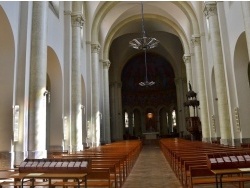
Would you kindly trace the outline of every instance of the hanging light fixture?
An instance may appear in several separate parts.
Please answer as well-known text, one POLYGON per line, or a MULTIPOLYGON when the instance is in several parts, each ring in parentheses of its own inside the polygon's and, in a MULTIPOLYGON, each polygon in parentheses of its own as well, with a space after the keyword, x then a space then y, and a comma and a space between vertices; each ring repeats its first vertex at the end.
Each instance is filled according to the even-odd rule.
POLYGON ((143 7, 143 2, 141 2, 141 9, 142 25, 142 37, 140 38, 136 38, 129 42, 130 47, 135 48, 133 49, 144 50, 148 50, 154 48, 158 45, 159 42, 160 41, 155 38, 149 37, 146 36, 146 34, 144 26, 144 22, 143 7))
POLYGON ((147 37, 146 34, 144 26, 143 6, 143 2, 141 2, 141 8, 142 26, 142 37, 140 38, 136 38, 129 42, 129 46, 135 49, 142 50, 144 51, 145 69, 146 72, 145 77, 145 81, 139 83, 140 86, 144 86, 148 87, 153 85, 156 83, 153 81, 148 81, 147 72, 147 61, 146 56, 147 50, 154 48, 158 45, 159 41, 159 40, 156 39, 151 37, 147 37))
POLYGON ((146 50, 144 50, 144 54, 145 64, 145 81, 144 82, 140 82, 139 85, 142 86, 146 86, 146 87, 154 85, 156 83, 153 81, 148 81, 147 72, 147 67, 146 54, 146 50))

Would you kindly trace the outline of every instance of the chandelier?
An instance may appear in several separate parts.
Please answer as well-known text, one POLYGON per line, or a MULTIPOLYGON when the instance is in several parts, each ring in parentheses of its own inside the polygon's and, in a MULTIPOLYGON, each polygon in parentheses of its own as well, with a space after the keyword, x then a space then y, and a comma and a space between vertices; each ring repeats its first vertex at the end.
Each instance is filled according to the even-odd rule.
POLYGON ((152 81, 148 81, 147 72, 147 65, 146 54, 147 50, 154 48, 158 45, 159 41, 159 40, 156 39, 151 37, 147 37, 146 34, 144 26, 143 6, 143 5, 142 1, 141 4, 141 8, 142 26, 142 36, 141 38, 137 38, 133 39, 129 42, 129 46, 133 48, 138 50, 142 50, 144 51, 145 69, 146 72, 145 77, 145 81, 138 84, 141 86, 147 86, 145 87, 151 86, 155 84, 156 83, 152 81))
POLYGON ((151 37, 147 37, 146 34, 144 26, 144 22, 143 7, 143 2, 141 2, 141 11, 142 27, 142 37, 140 38, 136 38, 129 42, 130 47, 135 48, 133 49, 144 50, 148 50, 154 48, 158 45, 159 41, 156 39, 151 37))

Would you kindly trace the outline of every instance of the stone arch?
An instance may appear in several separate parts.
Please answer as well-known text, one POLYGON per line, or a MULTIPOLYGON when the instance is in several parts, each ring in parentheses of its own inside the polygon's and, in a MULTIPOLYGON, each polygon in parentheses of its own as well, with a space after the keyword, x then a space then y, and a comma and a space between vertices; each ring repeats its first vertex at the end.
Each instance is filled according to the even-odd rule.
MULTIPOLYGON (((175 23, 168 19, 162 16, 151 15, 147 14, 146 16, 145 14, 145 19, 152 19, 158 21, 163 24, 169 25, 177 32, 179 37, 180 37, 183 47, 185 55, 186 54, 190 54, 190 49, 187 37, 185 34, 175 23)), ((103 54, 104 59, 109 59, 109 50, 112 43, 114 39, 115 34, 125 27, 128 23, 136 19, 140 19, 140 17, 138 16, 132 16, 119 23, 118 25, 114 27, 108 35, 105 41, 103 49, 104 49, 103 54)))
MULTIPOLYGON (((109 12, 109 10, 117 4, 119 3, 117 2, 106 2, 108 3, 104 3, 103 5, 98 12, 97 12, 93 21, 92 29, 91 30, 92 36, 92 40, 90 40, 94 43, 98 43, 98 35, 100 24, 105 15, 109 12)), ((189 4, 188 2, 172 2, 176 5, 181 9, 190 21, 193 32, 193 34, 197 35, 197 34, 201 33, 199 31, 198 21, 194 12, 192 8, 189 4)), ((105 51, 104 59, 109 59, 108 57, 108 53, 106 52, 105 51)), ((184 48, 185 54, 189 54, 189 52, 188 48, 184 48)), ((152 15, 156 18, 154 19, 160 19, 161 16, 157 15, 152 15)), ((109 47, 104 45, 103 49, 109 49, 109 47)), ((183 41, 187 42, 183 44, 188 44, 187 39, 181 41, 185 42, 183 41)), ((165 17, 163 17, 164 18, 160 20, 169 20, 165 17)), ((113 36, 109 39, 112 40, 113 36)), ((108 41, 109 46, 110 46, 111 42, 109 43, 108 41)), ((185 47, 189 46, 187 45, 183 46, 185 47)), ((177 29, 178 27, 174 28, 177 29)), ((111 29, 114 30, 114 28, 111 29)))
POLYGON ((63 116, 62 118, 63 110, 62 112, 63 106, 63 87, 62 70, 58 57, 54 50, 50 47, 48 45, 47 54, 47 73, 50 84, 50 88, 47 88, 50 94, 50 102, 49 109, 46 110, 49 111, 50 120, 49 118, 49 125, 47 125, 47 128, 49 128, 49 138, 50 144, 48 149, 61 149, 63 137, 63 116))
POLYGON ((236 95, 238 106, 236 106, 232 107, 234 111, 233 112, 233 121, 235 126, 234 130, 239 133, 240 131, 242 135, 242 139, 245 137, 249 137, 250 130, 249 126, 250 116, 249 117, 250 111, 249 107, 250 105, 250 92, 248 74, 248 69, 249 63, 247 47, 245 31, 239 37, 236 43, 234 54, 234 63, 235 79, 236 95), (236 121, 235 114, 238 109, 238 111, 240 127, 238 126, 236 121))

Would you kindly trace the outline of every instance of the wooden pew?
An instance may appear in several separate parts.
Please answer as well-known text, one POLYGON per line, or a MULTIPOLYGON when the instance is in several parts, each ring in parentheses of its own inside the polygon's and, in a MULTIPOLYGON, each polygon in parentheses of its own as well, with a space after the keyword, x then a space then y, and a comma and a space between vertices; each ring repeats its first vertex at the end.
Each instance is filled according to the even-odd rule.
POLYGON ((52 180, 57 179, 65 180, 66 179, 74 179, 80 181, 86 182, 87 180, 86 178, 87 174, 91 168, 91 161, 88 159, 69 159, 71 160, 63 159, 25 159, 19 166, 18 171, 15 171, 15 173, 10 174, 9 178, 15 179, 11 182, 3 181, 0 186, 23 186, 21 185, 30 186, 53 186, 52 180), (43 181, 46 179, 47 181, 43 181))
POLYGON ((124 159, 116 156, 99 156, 93 155, 95 156, 90 155, 84 156, 86 155, 82 155, 76 154, 78 155, 71 154, 73 155, 61 156, 64 159, 87 159, 91 159, 92 163, 92 170, 97 167, 100 168, 102 167, 106 169, 107 168, 109 168, 110 176, 111 178, 112 176, 115 182, 115 187, 121 187, 126 177, 125 171, 126 171, 124 163, 124 159))
MULTIPOLYGON (((208 169, 206 165, 202 165, 198 166, 190 166, 189 172, 190 170, 190 175, 188 185, 189 188, 194 188, 192 187, 196 185, 207 184, 216 184, 216 180, 215 175, 210 171, 212 170, 208 169)), ((244 187, 244 182, 249 181, 250 181, 250 177, 248 176, 223 176, 222 178, 222 182, 225 183, 233 183, 237 182, 239 183, 239 187, 244 187)))
POLYGON ((188 180, 190 177, 190 171, 189 171, 191 167, 192 165, 192 167, 195 166, 207 166, 207 164, 206 160, 195 160, 197 161, 192 160, 190 161, 186 161, 184 162, 184 166, 182 174, 182 178, 181 181, 182 185, 186 187, 188 184, 188 180))
POLYGON ((231 151, 232 152, 249 151, 249 149, 247 150, 243 148, 232 147, 224 146, 217 144, 206 143, 194 141, 190 141, 181 139, 161 139, 160 142, 160 146, 163 153, 165 157, 170 164, 171 167, 176 174, 176 175, 180 180, 183 185, 188 184, 187 181, 188 177, 190 177, 190 173, 188 167, 198 165, 194 162, 197 160, 201 160, 203 165, 208 166, 205 162, 206 158, 206 154, 216 152, 223 152, 227 151, 227 152, 231 151))
POLYGON ((92 170, 95 170, 95 168, 98 168, 99 170, 103 168, 104 169, 108 168, 109 170, 111 180, 114 180, 114 183, 115 187, 121 187, 132 168, 135 162, 138 157, 142 147, 141 141, 120 141, 122 142, 118 142, 102 146, 91 148, 87 150, 66 154, 61 154, 52 156, 50 157, 57 158, 69 159, 72 158, 87 158, 91 159, 92 163, 92 170))
MULTIPOLYGON (((114 183, 114 181, 110 175, 111 174, 109 168, 92 168, 91 172, 88 173, 87 178, 87 187, 103 187, 112 188, 114 183)), ((53 186, 71 186, 75 187, 77 186, 77 182, 73 181, 69 182, 70 181, 65 182, 59 181, 57 181, 53 183, 53 186)), ((80 185, 85 187, 85 182, 81 182, 80 185)))

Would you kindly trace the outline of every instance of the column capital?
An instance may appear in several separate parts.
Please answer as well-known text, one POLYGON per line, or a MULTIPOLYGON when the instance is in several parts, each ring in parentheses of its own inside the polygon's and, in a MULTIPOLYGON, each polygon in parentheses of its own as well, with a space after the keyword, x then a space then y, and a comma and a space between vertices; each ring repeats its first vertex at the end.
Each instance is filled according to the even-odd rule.
POLYGON ((193 45, 194 46, 199 46, 200 44, 200 36, 198 35, 192 35, 191 42, 193 45))
POLYGON ((190 63, 191 57, 191 55, 189 54, 185 54, 184 53, 183 58, 184 63, 190 63))
POLYGON ((111 64, 112 63, 108 60, 103 60, 103 65, 104 69, 109 69, 109 68, 111 64))
POLYGON ((80 13, 73 12, 75 13, 71 13, 71 17, 72 27, 78 27, 82 28, 84 24, 84 20, 82 14, 80 13))
POLYGON ((205 2, 204 12, 203 10, 203 12, 207 19, 211 16, 217 15, 217 3, 214 1, 207 1, 209 2, 205 2))
POLYGON ((94 53, 99 53, 100 52, 100 48, 101 48, 100 44, 93 44, 92 42, 91 47, 91 52, 94 53))

